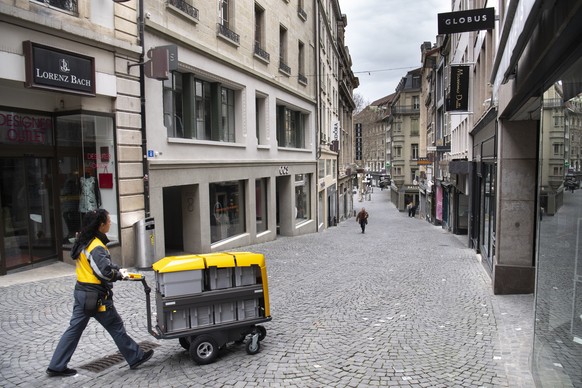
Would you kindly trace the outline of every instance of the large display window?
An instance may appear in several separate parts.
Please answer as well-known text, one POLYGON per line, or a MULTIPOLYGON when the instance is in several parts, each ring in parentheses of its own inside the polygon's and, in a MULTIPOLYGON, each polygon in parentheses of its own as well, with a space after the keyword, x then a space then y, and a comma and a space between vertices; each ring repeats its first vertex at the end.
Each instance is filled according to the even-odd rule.
POLYGON ((582 132, 582 84, 575 85, 558 82, 547 90, 543 96, 539 153, 539 188, 538 247, 536 267, 534 346, 532 369, 537 387, 582 387, 582 191, 580 185, 582 174, 579 161, 582 132))
POLYGON ((296 222, 302 222, 311 219, 310 208, 310 181, 309 183, 310 174, 295 174, 295 196, 296 222))
POLYGON ((267 205, 267 190, 269 178, 264 178, 262 179, 257 179, 255 182, 255 192, 256 230, 257 234, 264 232, 268 230, 267 205))
POLYGON ((231 181, 212 183, 209 186, 209 191, 211 239, 211 244, 243 233, 245 233, 244 181, 240 181, 231 181))
POLYGON ((119 228, 117 216, 117 191, 115 162, 114 125, 112 117, 87 114, 81 114, 58 116, 56 120, 56 133, 58 168, 58 192, 62 223, 63 245, 66 247, 73 243, 76 234, 80 229, 83 216, 87 213, 101 208, 107 210, 110 214, 112 225, 108 234, 109 241, 119 241, 119 228))

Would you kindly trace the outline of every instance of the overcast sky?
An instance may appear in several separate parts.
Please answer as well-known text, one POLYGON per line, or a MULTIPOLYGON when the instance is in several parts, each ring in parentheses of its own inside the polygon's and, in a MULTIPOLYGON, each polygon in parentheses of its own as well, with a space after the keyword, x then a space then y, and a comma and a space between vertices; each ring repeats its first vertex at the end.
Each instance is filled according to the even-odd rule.
POLYGON ((363 96, 364 100, 370 103, 394 92, 400 80, 408 71, 421 66, 421 54, 420 47, 423 42, 428 41, 435 43, 437 32, 437 13, 451 12, 451 0, 339 0, 341 12, 347 15, 346 42, 353 62, 352 70, 360 81, 360 86, 353 91, 363 96))

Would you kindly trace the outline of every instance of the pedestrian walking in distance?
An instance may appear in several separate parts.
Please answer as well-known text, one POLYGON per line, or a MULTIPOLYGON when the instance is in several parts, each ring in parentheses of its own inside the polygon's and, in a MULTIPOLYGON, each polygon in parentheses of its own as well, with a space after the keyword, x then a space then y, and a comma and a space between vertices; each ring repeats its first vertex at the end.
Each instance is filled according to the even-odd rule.
POLYGON ((368 214, 364 207, 362 208, 356 217, 356 223, 357 221, 360 225, 362 233, 365 233, 365 229, 368 222, 368 214))
POLYGON ((129 278, 127 270, 119 267, 111 262, 110 253, 106 246, 109 240, 106 235, 110 228, 111 224, 109 213, 103 209, 87 212, 83 220, 83 227, 72 248, 71 255, 76 262, 76 268, 77 282, 74 289, 74 304, 69 326, 64 333, 57 346, 46 372, 50 377, 61 376, 73 376, 77 374, 77 370, 69 368, 68 364, 91 317, 95 318, 109 333, 131 369, 135 369, 152 357, 153 349, 145 352, 138 345, 126 332, 124 324, 113 303, 112 282, 129 278))

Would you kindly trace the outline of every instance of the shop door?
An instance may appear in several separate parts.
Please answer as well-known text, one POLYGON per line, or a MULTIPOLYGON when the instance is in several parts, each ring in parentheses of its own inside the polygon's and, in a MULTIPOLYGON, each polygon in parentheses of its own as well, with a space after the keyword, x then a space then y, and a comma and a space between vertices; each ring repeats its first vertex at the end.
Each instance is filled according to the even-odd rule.
POLYGON ((52 171, 50 159, 27 157, 25 158, 0 158, 0 201, 2 220, 0 231, 2 242, 0 249, 3 270, 8 270, 31 264, 57 256, 56 238, 54 232, 54 212, 52 196, 52 171))

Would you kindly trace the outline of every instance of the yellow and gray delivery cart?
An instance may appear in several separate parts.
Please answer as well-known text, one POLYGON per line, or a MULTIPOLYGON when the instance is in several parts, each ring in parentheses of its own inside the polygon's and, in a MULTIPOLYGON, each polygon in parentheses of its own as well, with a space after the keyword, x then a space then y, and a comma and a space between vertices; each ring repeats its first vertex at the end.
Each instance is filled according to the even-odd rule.
POLYGON ((264 255, 258 253, 244 252, 229 252, 165 257, 154 264, 155 282, 156 321, 154 327, 150 297, 151 289, 142 277, 142 280, 146 294, 147 320, 148 332, 158 339, 178 339, 181 346, 187 350, 194 361, 199 364, 209 364, 217 357, 219 349, 230 342, 246 342, 245 346, 247 354, 257 354, 260 349, 260 342, 266 337, 266 329, 260 324, 271 320, 269 304, 267 274, 264 255))

